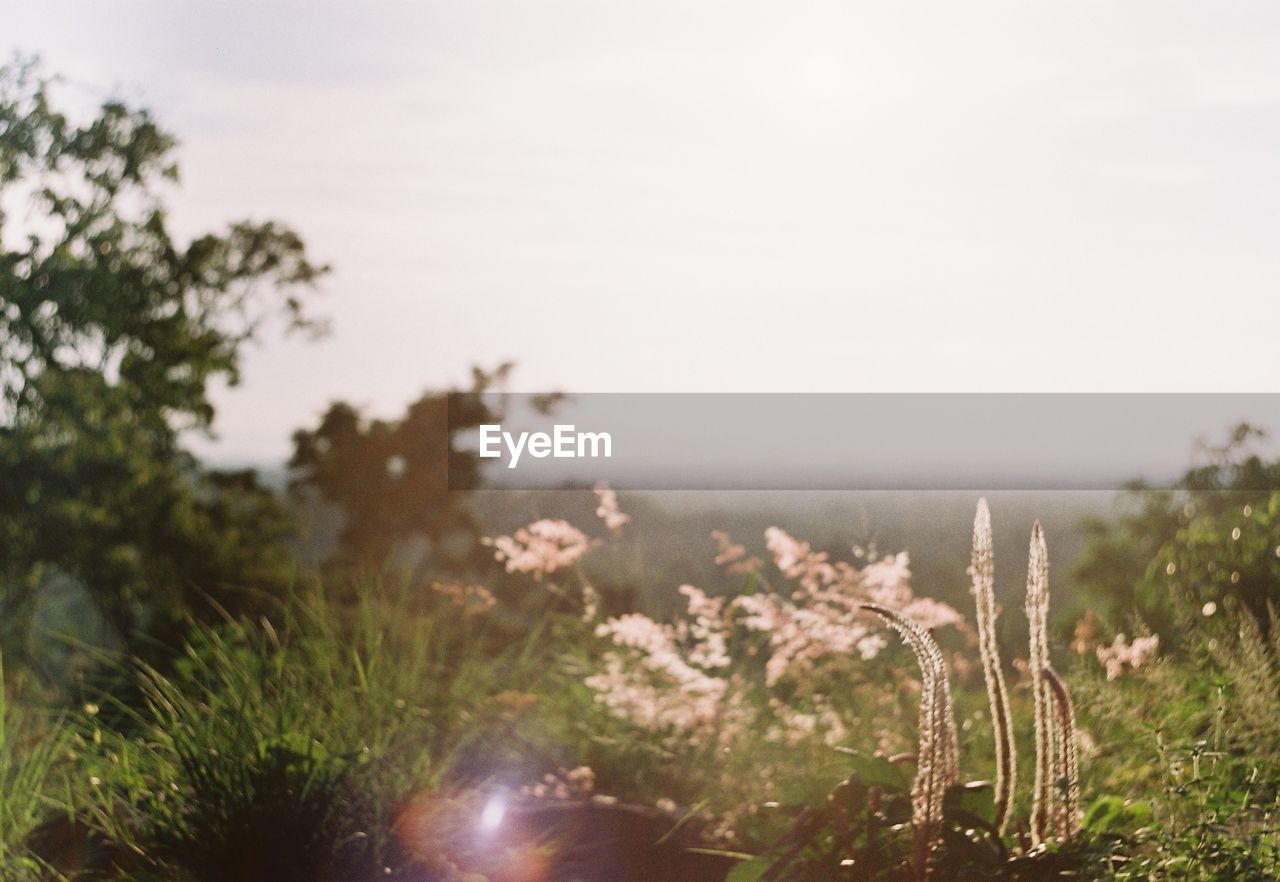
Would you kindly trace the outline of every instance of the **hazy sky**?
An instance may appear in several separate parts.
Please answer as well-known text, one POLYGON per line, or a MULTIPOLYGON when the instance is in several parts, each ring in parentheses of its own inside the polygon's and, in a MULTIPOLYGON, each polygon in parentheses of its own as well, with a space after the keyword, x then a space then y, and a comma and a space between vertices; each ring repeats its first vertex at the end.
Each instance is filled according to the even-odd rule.
POLYGON ((6 4, 0 39, 66 74, 74 101, 120 94, 151 107, 180 138, 184 186, 175 197, 176 221, 188 233, 240 216, 285 218, 336 268, 317 304, 332 320, 333 336, 318 344, 274 342, 248 357, 243 388, 220 394, 218 459, 283 457, 291 429, 313 421, 329 400, 342 397, 390 415, 427 387, 464 379, 471 365, 518 360, 517 388, 595 391, 1216 390, 1277 391, 1280 345, 1280 6, 1270 2, 862 3, 467 0, 446 3, 52 2, 6 4))

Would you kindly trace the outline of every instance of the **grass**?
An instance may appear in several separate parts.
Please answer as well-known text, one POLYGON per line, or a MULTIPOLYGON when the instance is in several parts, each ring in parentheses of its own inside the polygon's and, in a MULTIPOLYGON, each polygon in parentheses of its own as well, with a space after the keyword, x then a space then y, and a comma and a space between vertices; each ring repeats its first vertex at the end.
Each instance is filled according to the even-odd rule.
POLYGON ((1123 880, 1273 880, 1280 877, 1280 705, 1280 673, 1274 640, 1264 640, 1251 616, 1230 604, 1210 621, 1183 618, 1186 653, 1164 658, 1117 682, 1106 682, 1096 672, 1077 678, 1087 727, 1100 735, 1087 780, 1091 788, 1143 806, 1143 825, 1134 824, 1134 858, 1116 877, 1123 880))
POLYGON ((198 628, 169 673, 138 665, 133 670, 142 700, 132 704, 106 702, 86 724, 85 743, 101 746, 88 759, 88 774, 95 783, 94 826, 116 849, 111 868, 132 877, 172 878, 175 871, 196 882, 386 878, 410 861, 393 836, 396 808, 414 794, 438 791, 503 720, 492 698, 540 677, 539 657, 524 642, 501 639, 490 622, 466 614, 438 595, 387 586, 367 587, 341 603, 316 592, 294 598, 283 608, 279 624, 230 620, 216 628, 198 628))
MULTIPOLYGON (((0 701, 0 880, 127 879, 196 882, 409 879, 419 882, 528 882, 567 878, 623 880, 619 858, 599 841, 627 842, 626 861, 639 865, 665 846, 664 870, 633 878, 713 880, 734 863, 730 882, 870 882, 921 878, 921 846, 911 838, 919 676, 911 652, 893 644, 871 659, 837 655, 821 659, 804 676, 765 686, 766 636, 726 620, 728 701, 750 706, 698 730, 656 730, 611 710, 588 683, 620 649, 573 600, 582 587, 577 573, 550 588, 533 584, 514 602, 490 604, 485 593, 376 582, 298 588, 271 617, 197 625, 163 667, 116 659, 114 685, 68 719, 3 694, 0 701), (570 800, 530 796, 528 788, 563 789, 581 765, 591 767, 595 793, 626 805, 589 801, 590 789, 574 790, 570 800), (793 719, 834 711, 845 726, 835 741, 819 726, 808 734, 793 719), (50 828, 80 837, 75 849, 50 849, 50 828), (689 844, 707 861, 697 876, 668 875, 695 863, 689 844), (611 853, 614 875, 590 875, 611 853)), ((1183 649, 1111 682, 1093 657, 1062 654, 1083 737, 1081 830, 1031 843, 1032 678, 1015 665, 972 663, 979 642, 970 630, 939 632, 952 686, 962 776, 944 790, 938 844, 928 856, 929 880, 1117 879, 1123 882, 1269 880, 1280 878, 1280 626, 1264 633, 1242 610, 1226 602, 1213 618, 1184 609, 1183 649), (995 809, 996 746, 984 674, 993 664, 1008 672, 1009 753, 1022 757, 1007 830, 1000 831, 995 809)), ((679 651, 694 659, 705 644, 677 627, 679 651)), ((639 655, 641 682, 664 675, 639 655)), ((747 590, 785 592, 761 582, 756 574, 747 590)))
POLYGON ((52 717, 36 708, 20 706, 9 698, 2 660, 0 658, 0 879, 4 882, 58 878, 58 872, 32 849, 37 831, 54 814, 71 810, 61 776, 65 768, 70 740, 69 731, 60 717, 52 717))

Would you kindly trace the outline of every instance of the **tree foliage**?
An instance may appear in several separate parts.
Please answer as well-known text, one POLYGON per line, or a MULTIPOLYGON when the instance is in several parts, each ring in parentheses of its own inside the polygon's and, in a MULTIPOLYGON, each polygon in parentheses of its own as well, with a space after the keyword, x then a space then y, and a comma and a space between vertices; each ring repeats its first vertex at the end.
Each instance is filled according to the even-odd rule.
POLYGON ((213 380, 238 383, 241 351, 278 316, 289 328, 314 328, 299 297, 327 271, 310 260, 300 236, 278 222, 242 222, 182 243, 172 233, 164 202, 178 179, 173 139, 143 110, 109 99, 85 122, 58 110, 56 86, 34 62, 19 61, 0 69, 0 451, 0 618, 14 637, 20 635, 50 571, 81 581, 119 638, 126 642, 140 626, 177 620, 196 593, 214 591, 226 583, 277 582, 287 561, 277 541, 288 529, 284 508, 248 474, 206 473, 180 446, 182 430, 209 430, 215 412, 208 393, 213 380))
MULTIPOLYGON (((292 490, 338 508, 344 520, 334 565, 380 565, 394 555, 408 570, 463 570, 492 562, 492 553, 478 545, 480 527, 467 503, 467 494, 481 485, 480 463, 477 452, 456 444, 461 433, 485 423, 501 422, 504 397, 492 393, 507 380, 514 366, 507 362, 490 371, 474 368, 470 389, 428 392, 408 406, 402 417, 388 420, 365 418, 356 407, 344 402, 333 403, 315 428, 294 433, 295 451, 289 464, 294 474, 292 490)), ((559 395, 536 397, 532 405, 548 413, 559 395)))
POLYGON ((1268 461, 1250 449, 1253 442, 1265 437, 1261 430, 1243 423, 1232 429, 1223 445, 1204 448, 1205 459, 1165 489, 1136 482, 1128 488, 1113 519, 1094 518, 1085 522, 1086 548, 1073 573, 1101 609, 1114 617, 1133 613, 1168 640, 1176 634, 1171 590, 1196 604, 1230 598, 1250 611, 1264 630, 1269 626, 1268 604, 1280 603, 1276 549, 1280 544, 1280 534, 1272 528, 1276 492, 1280 485, 1280 461, 1268 461))

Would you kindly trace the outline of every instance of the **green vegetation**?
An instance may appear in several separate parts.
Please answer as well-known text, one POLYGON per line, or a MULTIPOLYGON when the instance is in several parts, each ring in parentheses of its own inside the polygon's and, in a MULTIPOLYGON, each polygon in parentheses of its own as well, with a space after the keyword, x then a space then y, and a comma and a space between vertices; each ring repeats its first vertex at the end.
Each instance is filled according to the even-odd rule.
POLYGON ((90 817, 130 875, 164 878, 178 870, 196 880, 247 879, 379 878, 405 860, 392 837, 395 807, 407 796, 424 788, 434 792, 442 786, 453 756, 497 718, 485 701, 505 689, 536 678, 538 657, 519 641, 494 642, 492 627, 442 595, 378 587, 343 603, 315 593, 287 601, 275 626, 267 619, 198 627, 168 675, 141 664, 132 670, 140 701, 103 703, 86 722, 85 741, 96 759, 87 766, 96 800, 90 817))
POLYGON ((398 420, 370 420, 345 403, 296 436, 288 499, 246 473, 208 472, 181 448, 182 431, 211 426, 210 382, 236 380, 241 348, 271 324, 312 327, 298 297, 323 276, 297 235, 278 223, 242 223, 183 244, 170 236, 162 197, 175 177, 171 138, 145 113, 111 101, 81 125, 55 109, 56 88, 30 63, 0 71, 0 198, 33 211, 0 216, 0 678, 0 881, 131 879, 219 882, 404 879, 416 882, 890 882, 894 880, 1273 880, 1280 876, 1280 492, 1280 465, 1247 454, 1248 427, 1170 490, 1134 489, 1117 516, 1090 522, 1088 546, 1069 583, 1055 573, 1051 608, 1044 530, 1034 529, 1024 609, 1017 567, 991 569, 1010 552, 979 511, 972 556, 938 539, 937 512, 914 512, 931 563, 875 551, 861 534, 817 547, 767 523, 761 547, 721 533, 669 543, 622 545, 661 510, 623 512, 612 491, 565 491, 566 510, 515 512, 516 496, 479 502, 476 458, 452 445, 456 430, 495 418, 492 396, 511 368, 477 372, 466 394, 427 393, 398 420), (295 557, 299 498, 342 519, 331 545, 295 557))
MULTIPOLYGON (((553 878, 914 879, 921 866, 912 817, 917 810, 919 676, 910 655, 881 640, 856 651, 779 641, 788 621, 818 614, 839 623, 844 612, 821 606, 823 592, 838 581, 852 591, 896 595, 907 616, 933 615, 954 704, 959 764, 942 791, 927 860, 932 879, 1273 879, 1280 865, 1277 647, 1243 604, 1226 597, 1211 616, 1184 603, 1181 647, 1161 656, 1127 653, 1109 673, 1092 650, 1114 646, 1099 636, 1082 637, 1079 656, 1051 647, 1068 670, 1079 724, 1082 810, 1068 826, 1038 836, 1031 825, 1033 689, 1026 669, 1004 664, 1019 778, 1004 834, 995 811, 995 743, 982 667, 962 660, 977 655, 976 636, 931 602, 903 595, 905 576, 883 560, 845 567, 779 532, 769 537, 770 565, 725 540, 719 556, 742 574, 745 591, 732 603, 688 590, 688 611, 670 625, 597 603, 580 561, 599 543, 565 526, 494 540, 519 578, 534 536, 557 535, 519 601, 500 601, 477 585, 370 582, 336 593, 316 583, 288 594, 268 613, 194 622, 164 669, 119 655, 69 725, 6 707, 4 841, 13 878, 295 879, 521 879, 521 868, 539 866, 553 878), (618 853, 669 868, 664 876, 620 875, 618 853), (634 850, 589 857, 594 839, 620 849, 630 835, 634 850), (491 843, 479 841, 495 804, 503 806, 491 843)), ((885 636, 871 621, 852 620, 860 640, 885 636)))
POLYGON ((175 141, 145 113, 111 100, 82 125, 57 109, 52 84, 33 63, 20 61, 0 69, 0 238, 0 494, 0 579, 0 636, 13 658, 40 666, 42 642, 33 632, 41 599, 61 577, 83 584, 112 641, 131 648, 141 634, 174 636, 202 595, 217 591, 223 604, 286 585, 290 564, 279 540, 290 530, 283 506, 248 473, 207 473, 178 445, 180 430, 207 430, 213 417, 208 388, 213 381, 237 382, 241 349, 275 316, 291 327, 312 327, 297 296, 326 272, 310 261, 300 237, 281 224, 242 222, 182 244, 173 239, 162 198, 178 174, 171 155, 175 141))
MULTIPOLYGON (((1280 463, 1266 461, 1250 450, 1251 443, 1263 437, 1259 429, 1243 424, 1233 428, 1225 444, 1206 449, 1206 462, 1190 469, 1169 488, 1155 489, 1139 483, 1130 486, 1113 518, 1091 517, 1085 521, 1086 547, 1074 567, 1073 577, 1108 620, 1122 629, 1134 614, 1171 639, 1179 605, 1171 602, 1170 589, 1178 584, 1167 570, 1180 556, 1196 553, 1193 544, 1200 544, 1207 556, 1196 573, 1197 579, 1183 584, 1184 599, 1204 594, 1206 600, 1228 594, 1244 599, 1260 622, 1266 622, 1266 604, 1277 592, 1265 556, 1251 548, 1249 566, 1242 570, 1236 561, 1212 559, 1223 547, 1211 533, 1249 524, 1266 528, 1271 524, 1244 514, 1245 508, 1265 508, 1280 482, 1280 463), (1216 587, 1199 584, 1210 576, 1216 587), (1211 566, 1224 565, 1216 577, 1211 566)), ((1243 546, 1233 546, 1233 553, 1237 558, 1243 546)))
POLYGON ((42 823, 59 812, 71 811, 71 805, 58 802, 67 795, 59 777, 67 765, 70 732, 59 717, 50 718, 36 709, 18 707, 7 698, 9 680, 3 679, 4 669, 0 664, 0 680, 6 687, 0 690, 0 881, 41 878, 50 868, 32 849, 35 833, 42 823))

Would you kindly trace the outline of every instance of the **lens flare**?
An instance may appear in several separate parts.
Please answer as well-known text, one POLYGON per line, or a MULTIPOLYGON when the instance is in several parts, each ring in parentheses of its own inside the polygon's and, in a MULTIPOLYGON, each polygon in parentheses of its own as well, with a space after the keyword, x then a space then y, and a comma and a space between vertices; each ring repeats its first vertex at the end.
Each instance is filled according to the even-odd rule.
POLYGON ((488 835, 497 831, 505 817, 507 810, 507 804, 505 798, 500 795, 495 795, 488 802, 482 811, 479 823, 480 830, 488 835))

